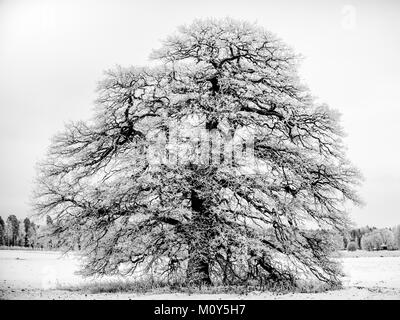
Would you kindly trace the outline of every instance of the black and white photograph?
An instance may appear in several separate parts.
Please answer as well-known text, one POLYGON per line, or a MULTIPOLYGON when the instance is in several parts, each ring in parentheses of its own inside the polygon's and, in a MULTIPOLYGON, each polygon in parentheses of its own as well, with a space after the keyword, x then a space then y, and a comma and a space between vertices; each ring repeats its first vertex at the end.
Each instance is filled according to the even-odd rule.
POLYGON ((390 0, 275 1, 271 0, 146 0, 0 0, 0 300, 153 300, 158 304, 150 312, 164 320, 193 316, 247 314, 246 300, 400 300, 400 151, 399 147, 400 91, 400 1, 390 0), (195 309, 172 304, 176 300, 221 301, 219 305, 202 303, 195 309))

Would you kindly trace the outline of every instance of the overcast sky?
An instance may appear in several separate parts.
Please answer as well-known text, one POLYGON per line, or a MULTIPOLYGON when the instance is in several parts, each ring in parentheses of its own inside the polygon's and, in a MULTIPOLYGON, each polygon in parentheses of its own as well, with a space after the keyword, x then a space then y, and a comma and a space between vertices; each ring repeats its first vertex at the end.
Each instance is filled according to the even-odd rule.
POLYGON ((51 137, 70 120, 87 119, 92 112, 96 83, 102 76, 102 71, 118 64, 125 66, 147 64, 150 51, 160 46, 160 41, 182 24, 189 23, 195 18, 228 16, 255 22, 275 33, 305 57, 300 73, 315 95, 343 114, 342 123, 348 135, 346 139, 349 157, 364 174, 365 181, 359 192, 367 204, 362 208, 351 208, 351 218, 359 225, 391 226, 400 223, 400 171, 399 130, 400 108, 400 1, 278 1, 190 0, 144 1, 0 0, 0 215, 5 217, 12 213, 22 218, 32 213, 29 204, 35 170, 35 163, 43 157, 51 137))

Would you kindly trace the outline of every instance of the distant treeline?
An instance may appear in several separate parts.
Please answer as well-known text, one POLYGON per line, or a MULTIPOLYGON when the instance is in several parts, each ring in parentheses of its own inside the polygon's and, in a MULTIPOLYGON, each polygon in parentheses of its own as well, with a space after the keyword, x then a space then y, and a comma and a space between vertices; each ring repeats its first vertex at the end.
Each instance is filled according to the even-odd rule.
POLYGON ((51 232, 50 232, 53 227, 53 221, 49 215, 46 220, 46 225, 40 225, 36 224, 28 218, 20 220, 14 215, 9 215, 5 222, 0 215, 0 246, 15 247, 15 246, 28 248, 41 249, 56 249, 58 246, 53 237, 50 236, 51 232))
POLYGON ((361 249, 369 251, 376 250, 400 250, 400 225, 394 227, 388 228, 381 228, 371 227, 367 226, 362 228, 356 228, 352 229, 345 233, 338 236, 338 248, 343 249, 354 250, 361 249))
MULTIPOLYGON (((5 222, 0 215, 0 246, 6 246, 11 247, 16 246, 29 248, 52 249, 57 249, 61 248, 65 241, 52 236, 54 230, 56 226, 50 216, 46 216, 46 225, 38 225, 26 218, 19 221, 15 215, 9 215, 5 222)), ((338 250, 354 250, 361 249, 369 251, 376 250, 400 250, 400 225, 389 228, 379 228, 366 226, 361 228, 354 228, 342 233, 333 232, 332 235, 334 239, 335 245, 338 250)), ((76 249, 80 250, 80 240, 75 238, 68 240, 73 242, 76 249)))

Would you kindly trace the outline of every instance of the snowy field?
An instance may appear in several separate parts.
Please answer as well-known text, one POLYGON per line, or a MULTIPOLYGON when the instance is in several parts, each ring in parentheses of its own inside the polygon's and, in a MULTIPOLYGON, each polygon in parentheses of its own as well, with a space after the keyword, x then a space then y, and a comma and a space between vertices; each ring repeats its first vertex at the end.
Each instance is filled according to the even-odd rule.
POLYGON ((252 292, 245 295, 233 294, 198 294, 172 293, 168 294, 152 293, 139 295, 134 293, 104 293, 94 294, 77 291, 60 290, 59 287, 83 284, 95 280, 91 279, 84 279, 75 273, 79 268, 79 262, 75 255, 63 256, 59 252, 12 250, 0 250, 0 299, 400 299, 400 252, 343 252, 341 258, 346 276, 343 280, 344 289, 320 293, 313 293, 275 294, 267 292, 252 292))

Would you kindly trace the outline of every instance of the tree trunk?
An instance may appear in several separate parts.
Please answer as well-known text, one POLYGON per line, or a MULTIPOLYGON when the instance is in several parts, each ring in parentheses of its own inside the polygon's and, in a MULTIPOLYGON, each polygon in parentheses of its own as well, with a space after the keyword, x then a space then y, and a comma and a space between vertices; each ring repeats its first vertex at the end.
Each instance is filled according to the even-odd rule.
POLYGON ((188 282, 193 284, 200 285, 204 284, 208 286, 212 284, 210 276, 208 252, 209 246, 207 242, 210 240, 207 236, 207 211, 204 204, 204 200, 200 199, 196 191, 192 189, 191 194, 191 203, 193 218, 192 222, 194 229, 190 239, 189 240, 189 258, 186 277, 188 282))
POLYGON ((188 282, 192 284, 199 285, 211 285, 212 283, 210 278, 209 265, 208 259, 201 254, 199 255, 197 246, 190 245, 189 252, 189 258, 186 277, 188 282))

